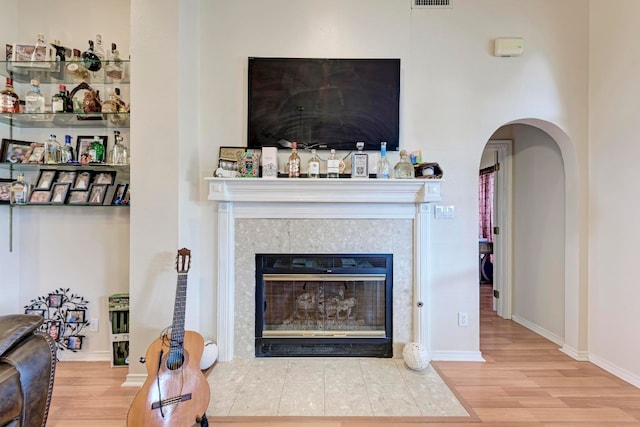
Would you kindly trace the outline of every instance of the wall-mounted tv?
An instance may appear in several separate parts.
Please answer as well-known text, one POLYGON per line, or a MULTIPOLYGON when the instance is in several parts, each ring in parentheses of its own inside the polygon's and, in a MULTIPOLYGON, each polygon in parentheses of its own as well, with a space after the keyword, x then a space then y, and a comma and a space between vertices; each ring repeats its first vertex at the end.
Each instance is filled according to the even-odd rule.
POLYGON ((249 57, 248 62, 248 148, 258 148, 264 146, 291 147, 291 142, 296 141, 301 148, 338 149, 355 149, 355 142, 365 142, 365 150, 379 150, 381 141, 387 141, 387 151, 399 150, 400 59, 337 59, 249 57))

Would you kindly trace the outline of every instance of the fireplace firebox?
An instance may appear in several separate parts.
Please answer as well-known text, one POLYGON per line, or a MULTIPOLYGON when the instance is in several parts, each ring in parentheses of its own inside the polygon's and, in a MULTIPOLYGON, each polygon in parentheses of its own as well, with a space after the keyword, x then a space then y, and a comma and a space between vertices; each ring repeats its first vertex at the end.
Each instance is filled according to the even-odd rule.
POLYGON ((256 282, 255 351, 256 357, 287 356, 331 356, 392 357, 392 318, 393 254, 256 254, 256 282))

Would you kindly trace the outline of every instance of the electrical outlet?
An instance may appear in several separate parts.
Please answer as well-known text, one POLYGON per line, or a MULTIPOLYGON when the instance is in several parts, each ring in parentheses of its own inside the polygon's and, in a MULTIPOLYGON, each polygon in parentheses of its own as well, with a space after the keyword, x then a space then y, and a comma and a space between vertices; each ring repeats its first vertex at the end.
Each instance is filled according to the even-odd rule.
POLYGON ((461 327, 467 327, 468 325, 468 314, 465 312, 459 312, 458 315, 458 326, 461 327))
POLYGON ((98 327, 99 323, 98 318, 92 318, 90 321, 89 327, 89 331, 94 332, 98 332, 98 327))

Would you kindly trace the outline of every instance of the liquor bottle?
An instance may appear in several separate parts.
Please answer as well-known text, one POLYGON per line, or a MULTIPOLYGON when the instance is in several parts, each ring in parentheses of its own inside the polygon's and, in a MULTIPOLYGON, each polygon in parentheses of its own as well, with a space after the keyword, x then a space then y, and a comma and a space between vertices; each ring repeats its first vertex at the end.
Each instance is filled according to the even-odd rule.
POLYGON ((15 92, 13 88, 13 81, 11 77, 7 77, 6 80, 5 89, 0 92, 0 112, 5 113, 20 113, 20 108, 19 97, 15 92))
POLYGON ((114 82, 118 82, 122 80, 124 75, 124 71, 122 62, 119 55, 119 52, 115 43, 111 43, 111 52, 109 61, 105 71, 107 78, 114 82))
POLYGON ((81 53, 79 49, 73 49, 73 55, 70 62, 67 63, 66 68, 67 74, 71 77, 73 81, 78 82, 84 81, 89 78, 89 73, 81 61, 81 53))
POLYGON ((336 156, 335 149, 331 149, 329 158, 327 161, 327 178, 339 178, 340 168, 340 160, 336 156))
POLYGON ((71 52, 71 50, 62 46, 60 40, 55 40, 55 42, 51 44, 55 51, 55 63, 51 65, 53 66, 51 75, 56 79, 60 80, 64 80, 64 73, 66 58, 71 52))
POLYGON ((67 102, 66 89, 65 85, 59 85, 59 93, 52 95, 52 113, 62 113, 67 111, 67 102))
POLYGON ((308 162, 308 178, 312 178, 314 179, 319 178, 320 174, 320 160, 318 156, 317 157, 316 149, 312 149, 311 152, 311 157, 308 162))
POLYGON ((94 50, 94 43, 92 40, 88 40, 89 48, 81 54, 80 59, 81 57, 81 64, 89 71, 94 72, 99 71, 102 67, 102 62, 94 50))
POLYGON ((128 147, 124 144, 124 140, 121 135, 119 130, 114 130, 114 147, 110 150, 108 158, 108 163, 116 165, 128 165, 128 147))
POLYGON ((102 65, 98 70, 93 71, 93 80, 99 83, 103 83, 105 79, 105 64, 106 56, 104 48, 103 48, 101 35, 96 35, 96 39, 94 51, 96 55, 100 61, 102 65))
POLYGON ((101 141, 99 137, 95 136, 94 139, 89 148, 90 162, 103 163, 105 155, 104 150, 104 146, 101 141))
POLYGON ((26 204, 28 199, 29 186, 24 180, 24 175, 21 171, 17 176, 17 180, 12 183, 10 193, 10 204, 26 204))
POLYGON ((57 164, 61 163, 61 146, 57 140, 55 134, 51 134, 49 138, 45 141, 44 146, 44 164, 57 164))
POLYGON ((107 99, 102 104, 101 109, 102 113, 107 113, 103 115, 104 120, 109 120, 112 124, 120 125, 124 123, 128 117, 128 107, 124 101, 120 98, 119 94, 120 92, 118 88, 112 89, 107 87, 107 99), (118 113, 125 113, 123 114, 116 114, 118 113))
POLYGON ((288 159, 288 174, 289 178, 300 178, 301 161, 299 156, 297 152, 297 142, 293 141, 292 144, 292 150, 291 154, 288 159))
POLYGON ((61 148, 61 158, 60 163, 64 164, 67 163, 72 163, 73 161, 73 150, 71 146, 71 135, 65 135, 65 143, 61 148))
POLYGON ((414 178, 415 174, 413 164, 409 160, 406 150, 400 150, 400 160, 394 167, 394 177, 400 179, 410 179, 414 178))
MULTIPOLYGON (((44 97, 41 93, 40 88, 40 82, 36 79, 32 79, 31 82, 32 87, 30 91, 26 93, 25 100, 25 112, 33 114, 40 114, 44 113, 44 97)), ((35 116, 36 119, 39 116, 35 116)))
POLYGON ((47 59, 46 55, 47 47, 45 41, 44 35, 41 33, 37 33, 37 41, 34 47, 31 57, 31 62, 42 61, 46 61, 47 59))
POLYGON ((379 179, 387 179, 391 178, 391 167, 389 162, 386 156, 386 146, 387 142, 381 142, 380 158, 377 164, 378 169, 376 177, 379 179))
POLYGON ((357 142, 356 145, 358 152, 352 155, 352 169, 351 178, 369 178, 368 167, 368 154, 363 152, 364 142, 357 142))

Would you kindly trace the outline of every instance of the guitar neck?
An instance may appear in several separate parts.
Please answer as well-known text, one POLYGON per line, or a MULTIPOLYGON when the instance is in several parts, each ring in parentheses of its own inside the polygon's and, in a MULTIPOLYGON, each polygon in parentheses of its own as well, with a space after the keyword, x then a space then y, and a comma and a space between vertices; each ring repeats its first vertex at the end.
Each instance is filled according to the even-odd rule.
POLYGON ((187 273, 179 273, 178 276, 176 293, 174 310, 173 321, 171 332, 171 351, 177 348, 182 348, 184 341, 184 335, 185 331, 184 327, 185 323, 186 301, 187 293, 187 273))

